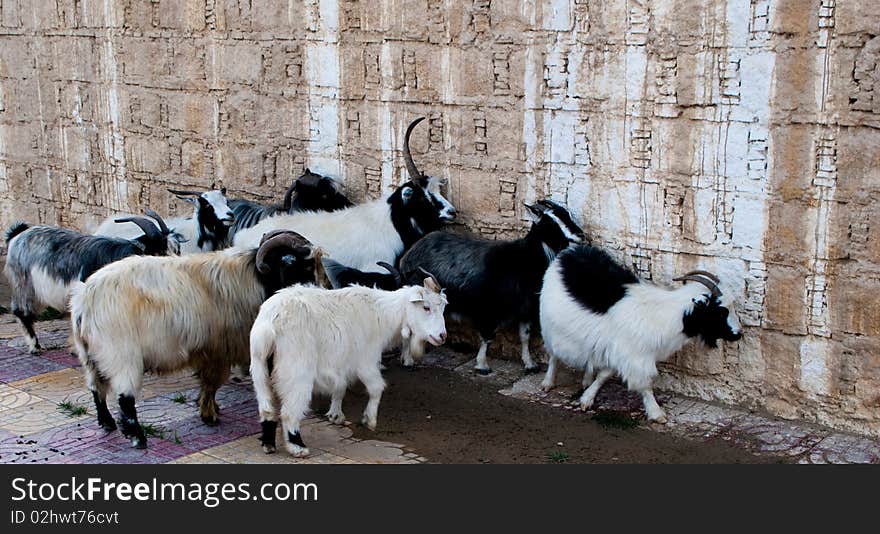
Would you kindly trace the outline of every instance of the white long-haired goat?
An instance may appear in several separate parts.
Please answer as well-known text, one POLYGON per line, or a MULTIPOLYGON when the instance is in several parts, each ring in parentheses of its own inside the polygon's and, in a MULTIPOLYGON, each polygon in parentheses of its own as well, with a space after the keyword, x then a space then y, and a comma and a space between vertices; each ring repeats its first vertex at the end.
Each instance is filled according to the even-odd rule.
POLYGON ((544 343, 551 357, 542 387, 546 392, 554 386, 557 367, 559 360, 572 368, 585 369, 583 384, 586 389, 580 399, 581 410, 589 409, 603 383, 617 372, 629 389, 641 393, 648 419, 664 424, 668 418, 653 396, 652 381, 657 374, 656 363, 667 359, 691 340, 698 337, 710 347, 716 347, 718 339, 733 341, 740 339, 742 330, 731 304, 718 287, 719 279, 706 271, 693 271, 677 279, 686 283, 681 288, 667 289, 639 279, 631 272, 615 262, 602 250, 585 245, 566 249, 555 259, 546 272, 540 299, 540 319, 544 343))
POLYGON ((308 409, 313 391, 332 395, 331 406, 326 416, 337 425, 345 422, 341 404, 347 388, 357 378, 364 384, 370 397, 361 421, 373 431, 376 427, 379 402, 385 385, 380 372, 381 351, 405 337, 439 346, 446 340, 446 332, 443 314, 447 302, 434 278, 426 278, 423 286, 406 286, 395 291, 386 291, 358 286, 333 291, 299 286, 280 291, 263 304, 251 330, 251 373, 256 393, 263 432, 261 439, 265 453, 274 452, 278 412, 276 400, 280 401, 280 413, 288 451, 295 456, 305 456, 309 453, 300 434, 300 422, 308 409))

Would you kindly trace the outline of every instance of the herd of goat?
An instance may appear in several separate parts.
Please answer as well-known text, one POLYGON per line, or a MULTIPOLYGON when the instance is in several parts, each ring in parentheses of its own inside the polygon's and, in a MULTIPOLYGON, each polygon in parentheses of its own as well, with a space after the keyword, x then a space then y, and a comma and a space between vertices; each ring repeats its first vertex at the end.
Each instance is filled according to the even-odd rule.
POLYGON ((409 137, 421 118, 408 125, 402 150, 410 179, 383 198, 355 205, 339 192, 333 180, 307 171, 289 187, 280 206, 227 198, 225 188, 203 192, 169 189, 172 194, 194 205, 192 216, 166 220, 150 209, 145 216, 121 215, 103 222, 92 235, 64 228, 16 223, 7 231, 8 255, 5 270, 13 291, 11 311, 22 325, 31 352, 41 350, 32 322, 45 306, 70 311, 73 344, 95 402, 98 423, 109 432, 118 428, 105 400, 110 389, 118 395, 121 431, 138 449, 147 445, 134 405, 146 372, 163 373, 192 368, 200 380, 199 413, 206 425, 218 424, 220 412, 214 396, 234 368, 249 368, 259 406, 263 449, 273 453, 279 416, 289 452, 297 457, 309 454, 298 429, 314 393, 330 395, 329 421, 343 424, 342 401, 348 387, 359 379, 370 397, 361 422, 375 430, 383 383, 381 356, 384 350, 399 346, 403 365, 412 366, 428 345, 442 345, 447 336, 444 314, 473 323, 482 338, 474 369, 483 375, 491 372, 486 353, 499 327, 518 326, 525 372, 540 370, 528 349, 532 327, 538 325, 550 358, 542 389, 552 389, 559 362, 584 371, 581 409, 588 409, 605 380, 617 373, 632 391, 641 393, 649 421, 665 422, 666 416, 651 392, 657 365, 695 338, 714 348, 718 340, 738 340, 742 329, 717 276, 695 270, 675 279, 684 283, 675 289, 644 281, 600 249, 587 244, 585 234, 564 207, 547 199, 526 207, 534 223, 524 237, 508 241, 490 241, 441 230, 457 216, 454 206, 441 194, 442 181, 421 173, 409 153, 409 137))

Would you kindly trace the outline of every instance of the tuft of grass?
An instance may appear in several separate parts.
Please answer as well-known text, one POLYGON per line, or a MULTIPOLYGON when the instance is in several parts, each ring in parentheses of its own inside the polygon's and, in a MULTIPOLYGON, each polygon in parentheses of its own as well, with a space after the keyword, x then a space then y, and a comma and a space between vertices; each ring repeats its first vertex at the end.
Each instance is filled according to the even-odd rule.
POLYGON ((561 451, 549 451, 546 456, 548 462, 553 463, 564 463, 568 461, 569 457, 568 453, 561 451))
POLYGON ((184 404, 188 401, 187 400, 186 396, 182 393, 177 393, 172 399, 173 402, 180 404, 184 404))
POLYGON ((175 429, 174 436, 174 443, 179 445, 183 443, 182 442, 179 437, 176 430, 175 429))
POLYGON ((70 417, 75 417, 83 415, 87 413, 87 409, 84 405, 73 403, 69 401, 65 401, 58 403, 58 410, 64 413, 70 417))
POLYGON ((161 426, 147 423, 141 425, 143 429, 146 436, 159 438, 164 440, 166 429, 161 426))
POLYGON ((47 321, 59 319, 63 316, 63 313, 51 307, 48 307, 40 313, 36 318, 36 321, 47 321))
POLYGON ((9 312, 9 309, 4 306, 0 305, 0 314, 5 314, 9 312))
POLYGON ((638 426, 639 422, 635 419, 631 417, 628 413, 610 410, 607 410, 598 412, 594 415, 593 420, 603 427, 610 428, 627 430, 638 426))

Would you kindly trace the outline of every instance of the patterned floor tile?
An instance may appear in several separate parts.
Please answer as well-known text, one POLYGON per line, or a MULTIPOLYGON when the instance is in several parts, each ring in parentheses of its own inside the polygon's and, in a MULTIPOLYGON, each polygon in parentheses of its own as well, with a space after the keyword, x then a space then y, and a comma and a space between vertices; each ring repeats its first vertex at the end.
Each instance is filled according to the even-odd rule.
POLYGON ((66 401, 86 406, 90 408, 93 402, 92 396, 86 386, 83 374, 80 369, 66 368, 9 383, 10 386, 45 400, 52 401, 56 403, 66 401))
POLYGON ((0 382, 7 383, 22 379, 65 368, 66 366, 44 358, 21 351, 15 351, 11 353, 7 350, 5 351, 0 351, 0 382))
POLYGON ((13 436, 3 439, 0 443, 0 463, 10 464, 33 463, 67 463, 67 459, 65 453, 55 448, 51 448, 40 445, 36 440, 27 437, 13 436))
POLYGON ((4 384, 0 384, 0 412, 12 409, 17 409, 40 400, 41 399, 19 388, 4 384))
POLYGON ((145 376, 144 382, 141 394, 141 398, 148 398, 161 395, 172 394, 186 391, 200 386, 197 378, 193 376, 191 371, 183 371, 183 372, 167 375, 161 375, 149 374, 145 376))
POLYGON ((196 453, 193 453, 168 462, 171 464, 226 464, 230 463, 213 456, 200 452, 196 453))
POLYGON ((58 404, 50 401, 40 400, 28 404, 19 408, 7 410, 0 412, 0 429, 6 430, 15 434, 25 436, 66 424, 72 420, 80 420, 92 417, 89 414, 71 417, 60 410, 58 404))

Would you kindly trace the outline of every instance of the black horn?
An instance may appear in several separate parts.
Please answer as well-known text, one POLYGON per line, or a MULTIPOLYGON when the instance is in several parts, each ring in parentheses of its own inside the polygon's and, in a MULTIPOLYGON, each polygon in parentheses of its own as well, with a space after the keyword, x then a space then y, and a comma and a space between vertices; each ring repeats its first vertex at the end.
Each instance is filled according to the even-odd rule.
POLYGON ((290 213, 292 202, 294 192, 296 191, 298 179, 293 181, 287 189, 283 198, 282 211, 286 213, 290 213))
POLYGON ((150 240, 161 239, 163 235, 152 221, 143 217, 134 216, 132 217, 127 217, 114 219, 114 222, 119 223, 130 222, 136 224, 150 240))
POLYGON ((146 215, 154 219, 157 223, 162 233, 163 234, 167 235, 171 233, 169 229, 164 221, 158 213, 148 207, 145 211, 146 215))
POLYGON ((176 195, 187 196, 200 196, 201 193, 193 191, 183 190, 172 189, 168 188, 167 191, 171 193, 176 195))
POLYGON ((399 270, 394 267, 386 262, 377 262, 377 265, 385 269, 394 277, 396 286, 401 288, 404 284, 403 278, 399 270))
POLYGON ((409 145, 410 135, 415 126, 425 119, 425 117, 419 117, 412 122, 408 127, 405 134, 403 152, 407 170, 411 180, 420 187, 425 188, 427 185, 427 177, 419 171, 412 158, 409 145))

